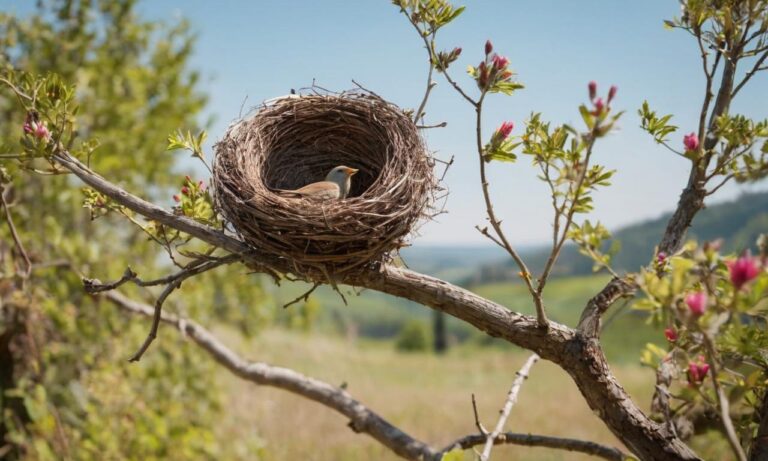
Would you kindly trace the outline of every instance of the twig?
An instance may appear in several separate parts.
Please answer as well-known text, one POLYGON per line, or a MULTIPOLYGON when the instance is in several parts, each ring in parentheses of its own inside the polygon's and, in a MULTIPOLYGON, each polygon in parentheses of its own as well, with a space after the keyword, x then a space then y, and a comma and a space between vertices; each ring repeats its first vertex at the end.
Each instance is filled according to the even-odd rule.
POLYGON ((30 276, 32 269, 32 263, 14 224, 13 218, 10 212, 9 206, 5 197, 6 188, 0 183, 0 203, 4 211, 8 227, 17 250, 24 261, 25 267, 22 277, 22 284, 30 276))
MULTIPOLYGON (((534 447, 542 447, 577 452, 595 456, 612 461, 621 461, 633 459, 628 455, 616 448, 603 445, 593 442, 575 439, 564 438, 540 435, 507 432, 501 434, 494 440, 494 444, 510 444, 534 447)), ((457 440, 443 449, 444 454, 456 448, 466 449, 486 443, 486 437, 479 434, 469 435, 457 440)))
MULTIPOLYGON (((264 363, 246 361, 222 343, 210 332, 192 320, 167 314, 160 313, 160 321, 173 326, 200 347, 216 361, 238 377, 255 384, 276 387, 307 398, 339 412, 350 419, 349 427, 356 432, 366 432, 398 455, 407 459, 418 459, 439 460, 440 454, 429 446, 397 428, 361 403, 353 398, 344 389, 304 375, 290 369, 274 366, 264 363)), ((117 292, 107 292, 103 296, 118 307, 128 312, 154 318, 156 312, 152 307, 132 300, 117 292)))
POLYGON ((419 129, 427 129, 442 128, 447 126, 447 122, 440 122, 442 123, 431 125, 417 125, 416 127, 419 129))
POLYGON ((709 367, 709 372, 716 395, 720 412, 720 418, 725 430, 728 441, 736 457, 740 461, 747 461, 746 455, 739 441, 730 416, 729 401, 717 378, 717 364, 715 360, 716 352, 711 340, 706 332, 703 332, 703 340, 707 354, 706 354, 709 367))
POLYGON ((486 437, 488 436, 488 432, 486 428, 482 424, 480 421, 474 392, 471 396, 475 424, 480 434, 486 437))
POLYGON ((741 82, 736 86, 731 95, 731 98, 734 98, 737 94, 746 84, 754 74, 762 70, 764 70, 767 68, 761 68, 760 65, 768 59, 768 50, 761 55, 756 62, 751 70, 747 72, 741 82))
POLYGON ((303 294, 291 301, 287 303, 282 306, 284 309, 296 303, 297 303, 303 299, 305 303, 306 301, 307 303, 309 296, 321 285, 318 283, 314 283, 312 287, 307 291, 303 294))
POLYGON ((523 383, 528 377, 531 367, 539 360, 539 356, 534 353, 528 359, 519 371, 508 393, 506 401, 496 425, 492 433, 487 436, 483 451, 480 457, 480 461, 488 461, 494 444, 495 439, 501 435, 512 408, 516 402, 521 387, 523 383))

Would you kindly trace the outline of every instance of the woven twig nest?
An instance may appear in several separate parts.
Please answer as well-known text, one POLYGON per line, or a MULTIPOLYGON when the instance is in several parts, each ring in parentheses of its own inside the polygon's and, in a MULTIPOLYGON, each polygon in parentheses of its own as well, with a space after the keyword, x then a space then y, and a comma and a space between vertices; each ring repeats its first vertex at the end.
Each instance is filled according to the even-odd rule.
POLYGON ((429 213, 437 183, 433 174, 433 162, 415 125, 401 109, 370 93, 352 93, 293 96, 276 99, 264 104, 253 115, 233 124, 215 148, 214 182, 217 206, 234 229, 247 243, 260 251, 282 259, 295 275, 305 279, 319 281, 364 266, 378 263, 403 246, 407 237, 429 213), (360 170, 353 178, 350 194, 346 199, 326 201, 282 196, 276 190, 292 190, 324 179, 329 170, 342 164, 360 170))

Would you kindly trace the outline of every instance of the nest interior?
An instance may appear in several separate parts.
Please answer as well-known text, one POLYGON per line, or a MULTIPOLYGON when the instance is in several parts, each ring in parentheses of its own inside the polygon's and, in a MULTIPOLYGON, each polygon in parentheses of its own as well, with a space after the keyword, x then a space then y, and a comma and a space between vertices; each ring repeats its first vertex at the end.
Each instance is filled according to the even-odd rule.
POLYGON ((401 109, 370 93, 353 92, 340 94, 292 96, 278 99, 259 108, 253 115, 233 124, 215 147, 214 184, 217 205, 227 220, 246 242, 260 251, 284 259, 294 274, 309 280, 322 280, 364 265, 376 264, 404 245, 407 237, 429 212, 437 185, 433 172, 433 162, 415 125, 401 109), (329 170, 340 165, 358 168, 349 196, 341 200, 318 200, 285 196, 278 190, 292 190, 324 179, 329 170))

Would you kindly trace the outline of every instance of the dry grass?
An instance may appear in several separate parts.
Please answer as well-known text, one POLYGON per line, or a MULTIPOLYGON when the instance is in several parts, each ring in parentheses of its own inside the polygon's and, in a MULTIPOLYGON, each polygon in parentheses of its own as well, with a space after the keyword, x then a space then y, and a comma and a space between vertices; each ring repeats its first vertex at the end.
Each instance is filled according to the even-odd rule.
MULTIPOLYGON (((527 356, 524 352, 507 353, 493 349, 458 349, 441 358, 426 354, 403 354, 382 343, 346 343, 341 340, 315 335, 270 331, 251 341, 239 344, 237 348, 250 358, 292 368, 331 383, 348 383, 348 390, 357 398, 409 433, 436 446, 442 446, 458 437, 475 431, 470 396, 476 394, 481 417, 487 427, 493 424, 515 373, 527 356)), ((222 373, 229 392, 231 415, 225 423, 233 437, 259 437, 264 441, 267 460, 391 460, 398 459, 368 436, 354 433, 346 427, 346 419, 317 404, 279 390, 254 386, 222 373)), ((616 445, 617 441, 598 418, 592 414, 569 377, 552 363, 540 362, 533 369, 508 422, 507 430, 580 438, 616 445)), ((614 370, 636 400, 646 408, 652 391, 652 374, 634 365, 614 370)), ((585 460, 593 458, 559 451, 518 447, 499 447, 495 458, 507 460, 585 460)))

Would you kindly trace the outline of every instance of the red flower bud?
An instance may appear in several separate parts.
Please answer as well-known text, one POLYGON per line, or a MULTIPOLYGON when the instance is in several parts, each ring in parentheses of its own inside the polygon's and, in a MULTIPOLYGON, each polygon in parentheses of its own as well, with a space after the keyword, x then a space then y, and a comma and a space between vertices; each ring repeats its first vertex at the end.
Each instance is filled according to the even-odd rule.
POLYGON ((594 102, 594 109, 591 113, 595 116, 599 116, 603 111, 605 107, 605 105, 602 98, 597 98, 594 102))
POLYGON ((179 202, 181 201, 181 197, 178 195, 173 195, 173 199, 175 202, 179 202))
POLYGON ((618 89, 616 85, 612 85, 614 86, 611 86, 608 95, 608 103, 610 103, 614 98, 616 94, 618 89))
POLYGON ((454 57, 458 57, 461 54, 462 50, 462 48, 460 47, 456 47, 452 50, 452 54, 454 57))
POLYGON ((590 100, 594 100, 596 96, 597 88, 597 84, 595 81, 591 81, 588 83, 589 95, 590 100))
POLYGON ((699 145, 699 139, 697 135, 693 132, 689 134, 684 136, 683 141, 686 151, 694 151, 698 149, 699 145))
POLYGON ((188 187, 185 186, 181 188, 181 193, 184 195, 188 195, 189 191, 188 187))
POLYGON ((503 122, 500 126, 496 131, 495 135, 501 139, 499 140, 504 140, 508 138, 514 128, 514 123, 510 121, 508 122, 503 122))
POLYGON ((679 336, 677 331, 675 328, 669 327, 664 330, 664 332, 666 339, 670 342, 675 342, 678 340, 679 336))
POLYGON ((490 40, 487 40, 485 44, 485 54, 488 55, 493 51, 493 46, 490 40))
POLYGON ((190 176, 188 174, 187 176, 186 174, 185 179, 188 182, 192 182, 192 180, 190 176))
POLYGON ((660 264, 660 265, 665 263, 667 259, 667 255, 666 253, 662 251, 657 254, 657 263, 660 264))
POLYGON ((688 380, 691 385, 697 386, 706 379, 707 374, 709 370, 709 365, 704 362, 704 358, 700 356, 697 362, 689 362, 688 375, 688 380))

